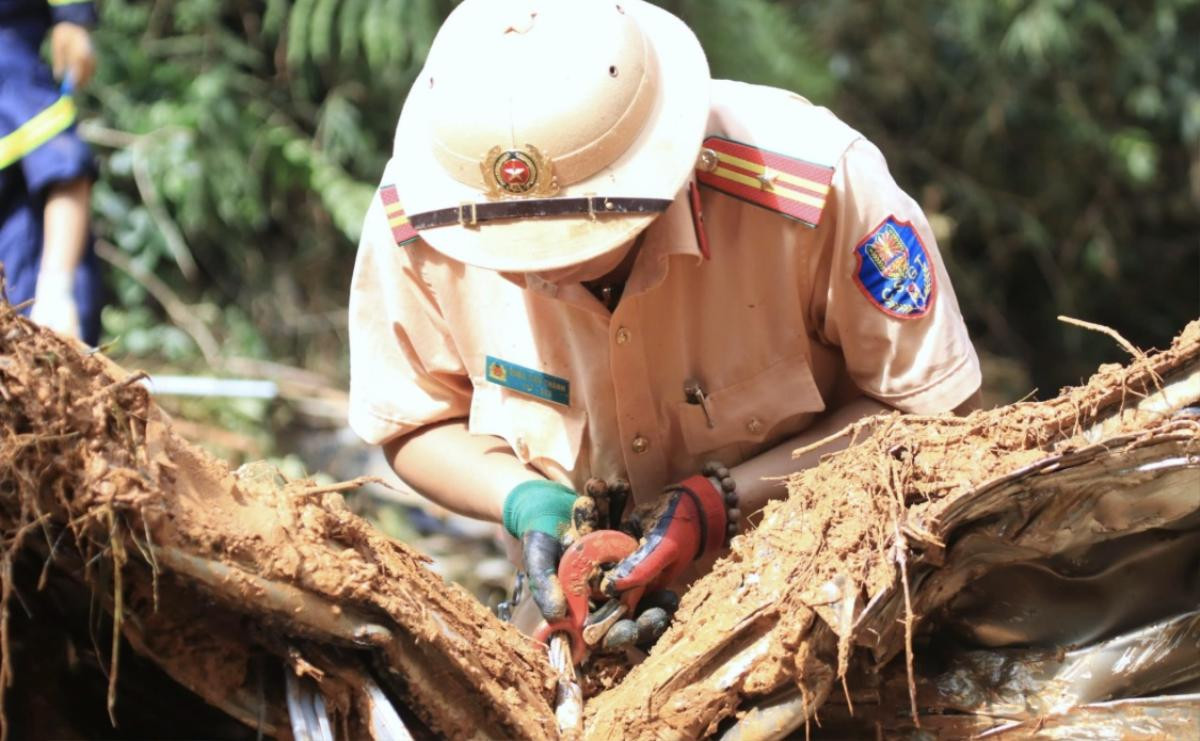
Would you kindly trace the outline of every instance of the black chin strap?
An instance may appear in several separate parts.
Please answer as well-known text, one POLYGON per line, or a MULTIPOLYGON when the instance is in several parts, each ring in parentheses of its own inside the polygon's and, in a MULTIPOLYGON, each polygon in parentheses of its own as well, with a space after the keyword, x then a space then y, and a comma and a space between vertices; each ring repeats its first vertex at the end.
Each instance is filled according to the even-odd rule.
POLYGON ((510 200, 475 203, 465 203, 458 206, 408 215, 409 222, 417 230, 453 225, 472 226, 480 223, 508 219, 521 219, 587 215, 593 219, 610 214, 654 214, 664 212, 674 201, 667 199, 586 196, 581 197, 510 200))

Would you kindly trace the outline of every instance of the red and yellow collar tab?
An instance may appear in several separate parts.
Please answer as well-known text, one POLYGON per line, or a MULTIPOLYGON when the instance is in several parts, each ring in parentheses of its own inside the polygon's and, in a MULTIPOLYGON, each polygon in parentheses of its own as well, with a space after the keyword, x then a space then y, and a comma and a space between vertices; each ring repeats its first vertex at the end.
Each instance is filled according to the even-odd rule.
POLYGON ((833 168, 789 157, 718 136, 711 136, 704 141, 697 168, 697 177, 702 184, 724 193, 781 214, 814 227, 819 224, 833 177, 833 168))
POLYGON ((394 186, 388 185, 381 188, 379 192, 381 200, 384 206, 386 217, 397 246, 402 246, 414 241, 419 235, 410 222, 399 201, 397 190, 394 186))

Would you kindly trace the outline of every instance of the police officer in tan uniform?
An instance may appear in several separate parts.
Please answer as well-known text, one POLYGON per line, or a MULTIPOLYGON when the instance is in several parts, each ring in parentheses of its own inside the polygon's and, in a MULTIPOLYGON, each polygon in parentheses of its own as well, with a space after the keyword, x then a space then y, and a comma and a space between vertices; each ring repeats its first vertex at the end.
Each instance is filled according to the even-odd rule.
POLYGON ((970 408, 978 400, 980 369, 934 237, 920 207, 894 183, 880 150, 826 110, 783 90, 710 79, 705 56, 691 31, 677 18, 641 0, 465 0, 445 21, 402 110, 392 156, 365 222, 350 297, 351 425, 368 443, 381 444, 397 473, 425 496, 458 513, 500 523, 521 544, 537 604, 549 618, 565 609, 553 573, 573 501, 588 478, 628 481, 634 502, 648 509, 641 547, 612 573, 606 587, 614 594, 641 584, 678 580, 696 558, 719 551, 750 514, 786 492, 779 478, 845 442, 818 446, 796 461, 791 453, 868 415, 888 410, 927 414, 970 408))

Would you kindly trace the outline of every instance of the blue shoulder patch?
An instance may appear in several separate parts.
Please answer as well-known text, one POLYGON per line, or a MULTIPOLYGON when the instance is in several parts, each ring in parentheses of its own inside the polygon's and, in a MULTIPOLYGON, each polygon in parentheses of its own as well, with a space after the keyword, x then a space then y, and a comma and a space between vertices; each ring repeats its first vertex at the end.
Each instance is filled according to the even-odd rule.
POLYGON ((934 270, 925 247, 912 223, 899 221, 893 216, 889 216, 866 238, 855 249, 857 264, 854 280, 866 297, 886 314, 899 318, 916 318, 926 314, 933 300, 936 284, 934 270))

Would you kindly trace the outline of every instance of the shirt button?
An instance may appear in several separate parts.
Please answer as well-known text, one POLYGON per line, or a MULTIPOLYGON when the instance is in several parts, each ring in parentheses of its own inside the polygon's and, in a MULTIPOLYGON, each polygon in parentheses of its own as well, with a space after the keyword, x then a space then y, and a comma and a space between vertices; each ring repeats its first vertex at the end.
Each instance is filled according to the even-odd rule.
POLYGON ((631 333, 626 327, 620 327, 617 331, 615 337, 617 345, 625 345, 631 340, 631 333))
POLYGON ((643 454, 650 448, 650 442, 645 436, 637 435, 632 441, 631 446, 633 451, 637 454, 643 454))
POLYGON ((762 433, 763 429, 763 424, 758 418, 752 418, 746 423, 746 428, 749 433, 753 435, 758 435, 762 433))

